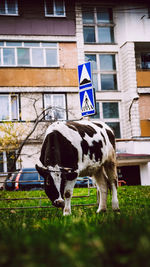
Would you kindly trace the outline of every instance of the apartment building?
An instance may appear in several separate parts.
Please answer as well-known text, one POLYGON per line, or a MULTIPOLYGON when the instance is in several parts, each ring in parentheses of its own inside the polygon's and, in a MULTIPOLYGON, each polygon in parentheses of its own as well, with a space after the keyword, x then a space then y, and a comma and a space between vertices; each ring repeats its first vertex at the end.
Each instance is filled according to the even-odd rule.
MULTIPOLYGON (((70 119, 81 116, 80 114, 78 97, 77 66, 77 52, 76 37, 75 14, 75 5, 74 1, 55 0, 51 1, 46 0, 32 1, 27 0, 23 1, 19 0, 5 0, 0 2, 0 104, 0 121, 3 122, 7 121, 18 122, 26 127, 28 123, 27 132, 32 129, 35 120, 40 113, 49 106, 53 107, 46 115, 24 147, 21 157, 21 165, 29 167, 34 166, 37 161, 44 133, 51 120, 59 119, 63 120, 70 119)), ((14 152, 9 153, 4 150, 1 154, 1 171, 9 171, 10 157, 14 152)))
MULTIPOLYGON (((39 113, 49 106, 53 107, 44 118, 24 148, 21 156, 22 166, 31 167, 38 160, 41 142, 45 129, 52 119, 77 119, 81 118, 78 91, 77 65, 90 61, 92 66, 92 76, 93 84, 96 94, 96 103, 97 113, 89 119, 101 119, 113 128, 116 138, 119 169, 120 178, 130 184, 150 184, 150 87, 149 71, 150 67, 150 36, 149 31, 150 25, 149 6, 147 1, 99 1, 89 2, 91 1, 47 0, 32 1, 2 0, 0 6, 0 120, 18 122, 25 124, 30 121, 30 127, 39 113)), ((5 151, 0 154, 4 160, 1 169, 6 171, 9 159, 9 155, 5 151)))
POLYGON ((92 65, 93 83, 96 93, 96 100, 97 114, 93 117, 96 119, 102 119, 112 127, 116 136, 119 168, 118 169, 120 177, 129 184, 150 184, 150 163, 148 163, 150 159, 150 101, 149 88, 150 84, 149 75, 149 67, 150 38, 149 29, 150 25, 149 6, 147 1, 102 1, 95 1, 91 3, 90 1, 78 1, 76 4, 76 28, 77 34, 78 62, 91 61, 92 65))

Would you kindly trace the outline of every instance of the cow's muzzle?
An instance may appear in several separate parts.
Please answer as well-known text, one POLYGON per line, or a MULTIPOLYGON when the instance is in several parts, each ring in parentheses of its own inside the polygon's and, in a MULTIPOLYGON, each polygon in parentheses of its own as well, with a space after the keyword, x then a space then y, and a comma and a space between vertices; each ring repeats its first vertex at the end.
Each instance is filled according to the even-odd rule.
POLYGON ((58 208, 64 208, 65 204, 64 200, 62 199, 63 200, 59 199, 56 199, 53 203, 54 206, 58 208))

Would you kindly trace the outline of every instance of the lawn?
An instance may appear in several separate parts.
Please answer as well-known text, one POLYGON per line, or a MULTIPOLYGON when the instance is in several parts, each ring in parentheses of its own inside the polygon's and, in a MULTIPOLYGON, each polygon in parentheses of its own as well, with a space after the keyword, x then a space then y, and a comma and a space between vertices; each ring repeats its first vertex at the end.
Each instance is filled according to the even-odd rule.
MULTIPOLYGON (((11 192, 1 191, 0 196, 1 200, 5 197, 9 199, 9 202, 0 201, 0 208, 5 207, 10 207, 10 210, 0 210, 0 266, 28 267, 61 266, 70 267, 124 266, 141 267, 150 266, 150 187, 134 186, 124 186, 118 188, 118 195, 121 211, 120 213, 114 213, 111 209, 111 197, 109 192, 108 201, 108 212, 96 215, 97 206, 72 206, 72 216, 63 217, 61 209, 52 208, 49 201, 45 199, 41 200, 43 206, 50 206, 49 208, 37 209, 21 209, 14 210, 12 206, 24 206, 39 205, 39 200, 12 201, 11 198, 33 197, 45 196, 44 191, 24 192, 11 192)), ((91 189, 90 197, 76 198, 72 199, 72 204, 87 204, 96 202, 96 193, 95 189, 91 189)), ((75 189, 75 195, 83 195, 87 194, 87 189, 75 189)))

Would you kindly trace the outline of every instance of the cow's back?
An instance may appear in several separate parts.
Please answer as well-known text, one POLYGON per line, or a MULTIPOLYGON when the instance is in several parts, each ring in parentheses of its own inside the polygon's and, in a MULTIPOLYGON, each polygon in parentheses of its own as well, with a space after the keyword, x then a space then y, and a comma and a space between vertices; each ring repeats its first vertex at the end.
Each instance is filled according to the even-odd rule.
POLYGON ((58 165, 62 167, 72 168, 72 169, 81 171, 89 166, 94 166, 103 164, 112 154, 114 150, 115 146, 115 139, 112 131, 105 123, 101 122, 93 122, 86 120, 80 120, 82 121, 62 122, 58 122, 54 123, 48 127, 42 148, 40 160, 44 166, 53 166, 58 165))

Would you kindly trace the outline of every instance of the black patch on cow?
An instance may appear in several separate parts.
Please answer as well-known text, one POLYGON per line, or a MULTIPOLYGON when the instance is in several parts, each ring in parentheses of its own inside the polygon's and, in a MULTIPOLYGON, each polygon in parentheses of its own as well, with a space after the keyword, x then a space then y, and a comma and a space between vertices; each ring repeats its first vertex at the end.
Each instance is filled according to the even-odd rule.
POLYGON ((101 128, 103 128, 103 125, 99 123, 93 122, 94 124, 101 128))
POLYGON ((87 155, 88 154, 89 146, 87 141, 83 139, 81 142, 82 154, 82 162, 83 160, 84 155, 87 155))
POLYGON ((102 142, 100 139, 98 142, 94 141, 92 143, 93 145, 89 147, 90 153, 90 157, 91 161, 93 158, 93 154, 95 157, 96 163, 97 161, 101 161, 102 159, 102 154, 103 156, 101 149, 103 146, 102 142))
POLYGON ((109 140, 115 150, 115 136, 114 135, 110 130, 106 129, 106 130, 109 140))
POLYGON ((85 125, 75 122, 69 122, 68 121, 67 126, 73 130, 78 131, 78 132, 83 139, 85 136, 85 134, 89 135, 91 137, 95 136, 93 135, 97 133, 95 129, 91 126, 89 125, 87 125, 83 124, 85 125))
POLYGON ((101 140, 97 141, 99 142, 94 141, 92 142, 92 146, 89 146, 87 142, 86 140, 85 142, 84 138, 81 143, 82 151, 82 161, 84 161, 84 155, 88 155, 89 152, 89 156, 92 161, 93 157, 94 154, 95 160, 96 161, 101 161, 102 159, 102 155, 103 155, 101 150, 103 146, 103 144, 101 140))
POLYGON ((59 196, 59 194, 55 185, 53 179, 50 174, 45 178, 47 179, 44 179, 44 184, 45 192, 48 197, 52 202, 53 203, 59 196))
POLYGON ((102 132, 101 134, 102 136, 105 144, 106 146, 106 139, 104 135, 103 134, 102 132))
POLYGON ((43 144, 41 152, 40 160, 45 167, 50 166, 54 167, 57 163, 60 167, 61 166, 69 168, 76 170, 78 166, 77 164, 78 162, 78 152, 77 150, 68 139, 59 132, 55 130, 47 135, 43 144))
MULTIPOLYGON (((59 197, 59 193, 54 183, 54 181, 50 174, 45 178, 47 179, 44 179, 44 184, 45 192, 48 197, 52 202, 53 204, 55 200, 59 197)), ((62 179, 61 180, 60 189, 61 197, 64 198, 63 195, 64 197, 64 190, 66 181, 62 175, 61 176, 62 179)))
POLYGON ((65 181, 68 180, 66 181, 71 181, 77 178, 77 173, 75 172, 62 172, 62 177, 65 181))

